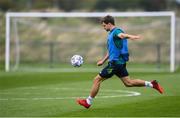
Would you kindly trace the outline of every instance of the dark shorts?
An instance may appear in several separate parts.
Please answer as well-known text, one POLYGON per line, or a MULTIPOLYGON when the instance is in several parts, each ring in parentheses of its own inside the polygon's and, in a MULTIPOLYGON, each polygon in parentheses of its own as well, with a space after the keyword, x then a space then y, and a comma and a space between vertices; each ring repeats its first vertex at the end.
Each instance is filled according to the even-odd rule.
POLYGON ((126 64, 118 64, 115 62, 108 62, 108 65, 98 74, 103 78, 111 78, 114 74, 120 78, 124 77, 129 75, 127 69, 126 68, 126 64))

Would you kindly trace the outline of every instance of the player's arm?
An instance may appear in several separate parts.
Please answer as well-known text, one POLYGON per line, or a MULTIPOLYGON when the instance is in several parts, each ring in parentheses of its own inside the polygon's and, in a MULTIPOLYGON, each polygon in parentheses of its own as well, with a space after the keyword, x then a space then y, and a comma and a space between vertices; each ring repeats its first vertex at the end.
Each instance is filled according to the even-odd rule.
POLYGON ((98 61, 97 64, 99 66, 103 65, 107 60, 108 60, 109 56, 108 52, 107 52, 104 58, 98 61))
POLYGON ((118 37, 122 39, 127 38, 131 40, 141 39, 141 36, 137 35, 132 35, 124 33, 120 33, 119 32, 118 37))

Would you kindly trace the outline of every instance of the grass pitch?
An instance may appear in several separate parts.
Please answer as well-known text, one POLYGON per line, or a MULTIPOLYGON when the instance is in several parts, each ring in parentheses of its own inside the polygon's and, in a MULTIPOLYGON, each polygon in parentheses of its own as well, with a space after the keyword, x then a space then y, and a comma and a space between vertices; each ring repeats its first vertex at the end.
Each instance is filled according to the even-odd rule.
POLYGON ((0 72, 0 117, 63 117, 180 117, 180 71, 174 73, 164 73, 166 72, 158 73, 130 73, 131 76, 135 78, 140 78, 146 80, 150 80, 154 79, 158 80, 165 89, 165 93, 162 95, 153 89, 149 88, 141 87, 126 88, 118 78, 114 76, 114 77, 110 79, 103 82, 99 93, 97 97, 94 101, 92 107, 89 109, 85 109, 81 106, 77 105, 75 101, 77 97, 87 97, 92 84, 93 79, 97 73, 91 72, 50 72, 46 73, 40 72, 9 72, 11 73, 0 72), (127 95, 126 91, 131 91, 141 93, 141 95, 137 96, 125 96, 127 95), (109 97, 114 96, 116 97, 109 97))

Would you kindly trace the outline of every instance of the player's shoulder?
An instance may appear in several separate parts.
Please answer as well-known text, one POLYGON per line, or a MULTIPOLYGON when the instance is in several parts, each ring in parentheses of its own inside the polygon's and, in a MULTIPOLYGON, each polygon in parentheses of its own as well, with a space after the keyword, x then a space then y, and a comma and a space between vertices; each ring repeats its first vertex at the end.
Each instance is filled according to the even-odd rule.
POLYGON ((114 29, 117 31, 114 32, 124 33, 124 30, 123 29, 118 27, 119 28, 114 29))
POLYGON ((114 32, 114 36, 117 37, 119 37, 117 36, 121 33, 125 33, 124 32, 121 28, 116 28, 114 32))

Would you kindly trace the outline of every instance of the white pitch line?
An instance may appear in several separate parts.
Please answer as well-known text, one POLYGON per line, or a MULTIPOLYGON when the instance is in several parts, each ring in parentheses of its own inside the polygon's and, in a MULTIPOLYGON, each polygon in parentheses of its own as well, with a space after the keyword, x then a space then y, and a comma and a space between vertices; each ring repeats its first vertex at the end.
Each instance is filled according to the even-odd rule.
MULTIPOLYGON (((34 100, 61 100, 72 99, 83 98, 87 98, 83 96, 73 96, 71 97, 38 97, 28 98, 24 97, 10 98, 0 98, 0 101, 10 101, 8 100, 15 101, 19 101, 34 100)), ((117 94, 118 92, 118 95, 110 95, 98 96, 95 98, 100 99, 109 98, 124 97, 137 96, 141 95, 141 93, 133 91, 121 90, 110 90, 104 89, 106 90, 102 90, 102 92, 111 92, 117 94), (119 94, 120 93, 122 94, 119 94)), ((47 88, 45 89, 52 90, 58 90, 73 91, 71 90, 75 91, 73 90, 78 91, 82 91, 82 89, 72 88, 47 88)), ((9 95, 11 95, 13 94, 11 93, 16 94, 12 92, 8 92, 6 93, 7 92, 2 93, 1 91, 1 94, 5 94, 7 95, 9 93, 9 95)), ((19 90, 27 90, 25 89, 29 90, 28 89, 27 87, 23 89, 22 88, 19 90)), ((31 89, 36 89, 40 90, 40 88, 28 88, 31 89)), ((84 89, 83 91, 90 91, 85 89, 84 89)), ((28 93, 23 93, 26 94, 28 93)), ((21 94, 23 94, 22 92, 21 94)), ((28 94, 30 94, 29 92, 28 94)))
MULTIPOLYGON (((26 71, 29 72, 64 72, 62 73, 67 72, 67 73, 70 72, 76 72, 74 73, 78 72, 82 72, 80 73, 85 72, 98 72, 102 69, 98 68, 94 68, 92 67, 86 68, 88 67, 77 68, 79 69, 75 68, 77 69, 73 68, 55 68, 51 69, 53 68, 50 69, 46 68, 48 69, 42 68, 36 68, 38 69, 33 68, 33 69, 28 67, 26 68, 27 67, 23 67, 17 71, 26 72, 26 71)), ((168 69, 166 68, 162 69, 152 68, 137 68, 129 67, 129 68, 128 70, 132 72, 159 72, 157 73, 162 72, 168 72, 168 69)))

